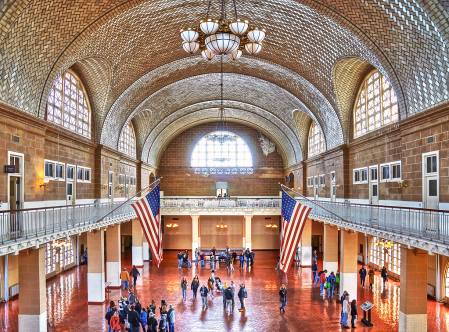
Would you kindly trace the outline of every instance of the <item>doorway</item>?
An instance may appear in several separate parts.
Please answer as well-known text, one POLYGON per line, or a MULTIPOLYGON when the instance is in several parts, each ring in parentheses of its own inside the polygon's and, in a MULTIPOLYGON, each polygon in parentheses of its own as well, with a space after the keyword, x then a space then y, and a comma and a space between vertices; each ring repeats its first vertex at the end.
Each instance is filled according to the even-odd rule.
POLYGON ((10 210, 18 210, 23 207, 24 193, 23 163, 24 155, 19 153, 11 152, 9 150, 8 155, 9 165, 14 165, 14 173, 8 173, 8 201, 10 210))
POLYGON ((423 154, 423 195, 424 207, 427 209, 438 209, 439 197, 439 151, 436 151, 423 154))
POLYGON ((10 210, 19 210, 21 207, 21 201, 20 197, 21 197, 20 191, 21 193, 21 184, 20 177, 10 176, 9 194, 10 210))

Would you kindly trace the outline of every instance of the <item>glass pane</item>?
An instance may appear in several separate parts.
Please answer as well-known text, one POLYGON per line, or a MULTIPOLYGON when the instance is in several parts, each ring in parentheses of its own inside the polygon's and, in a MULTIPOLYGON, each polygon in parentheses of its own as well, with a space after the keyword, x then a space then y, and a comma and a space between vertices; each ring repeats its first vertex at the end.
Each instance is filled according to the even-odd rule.
POLYGON ((432 171, 432 157, 427 157, 426 160, 426 171, 427 173, 431 173, 432 171))
POLYGON ((429 196, 433 196, 433 197, 437 196, 438 191, 437 180, 429 180, 428 182, 429 192, 429 196))
POLYGON ((432 172, 437 172, 437 158, 436 156, 432 156, 432 172))
POLYGON ((375 198, 376 197, 378 196, 377 191, 378 191, 378 187, 377 185, 373 185, 372 194, 375 198))

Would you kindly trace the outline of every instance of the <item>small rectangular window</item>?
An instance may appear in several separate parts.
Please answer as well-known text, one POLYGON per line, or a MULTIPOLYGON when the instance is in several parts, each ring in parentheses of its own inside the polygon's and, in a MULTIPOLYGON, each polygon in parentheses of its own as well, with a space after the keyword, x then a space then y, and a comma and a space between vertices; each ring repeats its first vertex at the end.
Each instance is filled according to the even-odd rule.
POLYGON ((44 165, 45 165, 45 172, 44 174, 46 178, 54 178, 54 166, 55 166, 54 162, 50 162, 46 161, 44 165))
POLYGON ((385 166, 381 166, 381 180, 386 181, 390 179, 390 169, 389 165, 383 165, 385 166))
POLYGON ((390 175, 391 173, 391 179, 400 179, 401 177, 401 165, 399 164, 392 164, 391 166, 391 170, 390 175))
POLYGON ((112 184, 113 182, 113 172, 109 172, 109 174, 108 178, 109 184, 112 184))
POLYGON ((371 171, 371 181, 377 181, 378 179, 378 171, 377 166, 376 168, 372 168, 370 169, 371 171))
POLYGON ((318 185, 318 178, 316 175, 314 178, 314 184, 317 185, 318 185))
POLYGON ((428 174, 432 173, 436 173, 438 169, 437 164, 437 156, 435 155, 431 156, 426 157, 426 173, 428 174))
POLYGON ((67 166, 67 180, 74 180, 74 166, 67 166))
POLYGON ((17 174, 21 173, 21 157, 17 156, 10 155, 10 165, 14 165, 15 167, 15 174, 17 174))
POLYGON ((84 168, 84 181, 90 182, 90 169, 86 168, 85 170, 84 168))
POLYGON ((334 183, 336 182, 336 179, 335 172, 332 172, 331 175, 331 182, 334 183))
POLYGON ((366 182, 368 180, 367 176, 368 172, 367 174, 367 169, 363 169, 362 171, 361 169, 361 180, 362 182, 366 182))
POLYGON ((325 175, 320 175, 320 185, 325 185, 325 175))
POLYGON ((77 170, 77 180, 79 181, 83 181, 83 168, 78 167, 77 170))
POLYGON ((360 172, 361 171, 358 170, 354 171, 354 182, 360 182, 360 172))
POLYGON ((64 164, 56 164, 55 171, 55 178, 58 179, 63 180, 64 178, 64 164))

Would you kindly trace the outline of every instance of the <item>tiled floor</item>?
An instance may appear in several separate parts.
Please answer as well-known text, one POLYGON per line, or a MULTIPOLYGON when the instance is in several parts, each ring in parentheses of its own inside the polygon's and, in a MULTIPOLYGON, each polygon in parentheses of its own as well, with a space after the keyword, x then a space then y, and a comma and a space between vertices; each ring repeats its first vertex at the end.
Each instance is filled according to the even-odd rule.
MULTIPOLYGON (((233 280, 237 285, 244 281, 248 290, 247 309, 243 314, 237 311, 229 317, 223 311, 221 296, 216 296, 214 300, 209 299, 209 309, 202 311, 201 300, 192 300, 192 292, 188 291, 188 301, 181 300, 180 279, 185 276, 190 281, 197 273, 201 282, 205 282, 210 273, 209 266, 203 268, 177 269, 176 252, 164 252, 165 259, 159 269, 154 265, 146 263, 143 269, 143 277, 138 279, 135 292, 145 306, 154 298, 159 305, 162 299, 173 305, 176 311, 176 331, 252 331, 256 332, 267 331, 341 331, 339 322, 340 308, 336 295, 331 299, 319 295, 319 291, 311 286, 311 269, 292 268, 288 276, 275 270, 277 252, 256 252, 255 265, 250 269, 238 270, 230 274, 225 268, 217 268, 216 275, 227 281, 233 280), (280 314, 278 290, 281 283, 286 284, 288 289, 288 303, 285 314, 280 314)), ((48 316, 53 331, 108 331, 104 317, 107 305, 87 305, 87 266, 82 266, 61 274, 47 282, 48 316)), ((399 283, 391 282, 384 288, 381 284, 380 276, 376 275, 374 292, 358 287, 358 304, 368 301, 374 302, 373 317, 374 327, 369 328, 357 321, 358 331, 397 331, 399 310, 399 283)), ((432 300, 428 300, 428 331, 449 331, 449 311, 447 307, 432 300)), ((0 305, 0 331, 17 331, 18 299, 0 305)), ((122 293, 122 290, 113 290, 109 297, 116 301, 122 293)), ((122 265, 130 267, 130 255, 124 255, 122 265)), ((362 318, 362 311, 359 307, 359 314, 362 318)), ((126 290, 122 294, 129 295, 126 290)))

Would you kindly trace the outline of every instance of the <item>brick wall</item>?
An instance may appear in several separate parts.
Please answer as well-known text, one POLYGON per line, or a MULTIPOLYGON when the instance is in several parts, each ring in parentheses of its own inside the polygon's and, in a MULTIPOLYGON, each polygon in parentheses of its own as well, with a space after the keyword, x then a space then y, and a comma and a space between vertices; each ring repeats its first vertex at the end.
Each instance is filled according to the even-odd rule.
POLYGON ((194 169, 190 167, 192 152, 197 142, 205 135, 215 130, 215 123, 205 123, 189 129, 180 134, 168 144, 160 158, 159 174, 162 178, 161 188, 166 196, 202 196, 215 195, 215 186, 218 181, 228 182, 229 194, 233 196, 251 196, 256 195, 269 196, 278 195, 280 190, 279 184, 284 182, 284 167, 281 155, 276 151, 267 156, 263 155, 258 139, 260 135, 257 130, 240 124, 230 123, 229 130, 238 135, 247 143, 252 153, 254 174, 248 175, 210 175, 206 178, 199 174, 194 174, 194 169))

